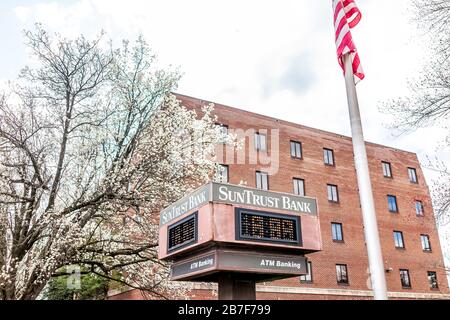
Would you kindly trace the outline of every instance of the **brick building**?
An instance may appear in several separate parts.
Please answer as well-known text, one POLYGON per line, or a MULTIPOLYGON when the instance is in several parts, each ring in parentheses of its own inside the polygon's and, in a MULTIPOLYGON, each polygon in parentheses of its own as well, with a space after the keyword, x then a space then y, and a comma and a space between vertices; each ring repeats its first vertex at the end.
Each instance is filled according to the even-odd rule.
MULTIPOLYGON (((274 191, 300 194, 317 198, 323 243, 323 251, 309 255, 310 275, 268 283, 262 283, 257 286, 257 298, 262 299, 371 299, 367 252, 365 242, 351 138, 222 105, 215 103, 215 113, 218 117, 218 124, 231 131, 237 129, 255 133, 255 139, 247 138, 246 149, 252 148, 259 149, 258 153, 279 154, 271 159, 275 171, 265 170, 267 166, 257 163, 253 164, 247 152, 244 164, 239 164, 235 156, 223 160, 223 178, 232 184, 246 183, 250 187, 267 189, 274 191)), ((367 142, 367 151, 389 293, 389 297, 395 299, 450 299, 449 290, 438 233, 428 188, 416 154, 367 142)), ((215 299, 215 285, 198 284, 192 294, 193 299, 215 299)), ((208 102, 182 95, 177 95, 185 107, 197 109, 208 102)), ((138 299, 142 296, 135 290, 111 297, 111 299, 138 299)))

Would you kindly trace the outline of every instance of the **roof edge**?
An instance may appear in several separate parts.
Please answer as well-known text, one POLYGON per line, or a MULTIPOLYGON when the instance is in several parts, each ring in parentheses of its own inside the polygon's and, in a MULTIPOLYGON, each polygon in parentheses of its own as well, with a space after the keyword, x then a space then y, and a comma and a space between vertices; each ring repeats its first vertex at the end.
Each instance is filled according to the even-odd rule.
MULTIPOLYGON (((215 105, 219 105, 221 107, 230 109, 246 113, 250 115, 262 117, 268 120, 274 120, 281 123, 288 125, 299 127, 321 133, 323 133, 340 138, 343 138, 352 141, 352 138, 348 136, 317 128, 311 127, 281 119, 269 116, 246 110, 235 107, 230 106, 220 103, 199 98, 175 92, 171 92, 176 96, 183 97, 191 99, 196 100, 200 103, 211 103, 215 105)), ((365 143, 373 146, 385 148, 414 155, 417 157, 417 153, 410 151, 396 148, 381 144, 368 141, 365 140, 365 143)))

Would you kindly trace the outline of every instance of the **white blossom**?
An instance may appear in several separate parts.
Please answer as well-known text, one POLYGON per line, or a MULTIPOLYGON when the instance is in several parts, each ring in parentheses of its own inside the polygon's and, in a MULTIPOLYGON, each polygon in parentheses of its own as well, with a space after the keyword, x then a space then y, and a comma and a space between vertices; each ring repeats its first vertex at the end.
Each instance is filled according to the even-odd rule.
MULTIPOLYGON (((121 49, 104 50, 102 35, 96 41, 88 41, 82 37, 74 40, 52 38, 38 25, 36 31, 27 33, 28 46, 41 64, 37 69, 25 68, 19 80, 9 93, 0 99, 0 299, 35 299, 51 277, 63 274, 66 266, 79 265, 93 274, 112 279, 131 288, 139 288, 154 298, 183 296, 188 288, 187 284, 169 282, 168 265, 157 258, 158 234, 158 215, 160 210, 212 178, 215 168, 215 145, 223 139, 215 125, 212 105, 205 107, 200 114, 184 108, 171 93, 179 77, 177 73, 158 69, 153 55, 141 37, 132 47, 126 41, 121 49)), ((228 136, 225 142, 238 146, 234 137, 228 136)))

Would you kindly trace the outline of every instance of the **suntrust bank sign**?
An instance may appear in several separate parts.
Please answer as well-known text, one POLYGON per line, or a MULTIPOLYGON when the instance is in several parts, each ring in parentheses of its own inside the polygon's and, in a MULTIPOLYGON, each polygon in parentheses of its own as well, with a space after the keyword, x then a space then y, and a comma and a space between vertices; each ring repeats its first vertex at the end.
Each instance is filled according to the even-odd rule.
POLYGON ((239 186, 212 182, 198 189, 190 195, 180 200, 162 211, 160 217, 160 226, 164 225, 181 216, 188 212, 200 207, 209 202, 223 203, 237 205, 246 205, 261 208, 279 210, 294 213, 300 213, 313 215, 317 215, 317 201, 313 198, 296 196, 289 194, 273 192, 239 186))

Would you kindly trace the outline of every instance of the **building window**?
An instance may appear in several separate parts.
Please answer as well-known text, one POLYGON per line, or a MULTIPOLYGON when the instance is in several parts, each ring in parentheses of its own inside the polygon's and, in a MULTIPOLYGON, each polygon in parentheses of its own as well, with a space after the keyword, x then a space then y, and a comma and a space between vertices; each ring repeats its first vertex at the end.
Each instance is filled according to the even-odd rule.
POLYGON ((328 200, 331 202, 337 203, 339 202, 338 187, 335 185, 327 185, 328 196, 328 200))
POLYGON ((397 199, 396 196, 388 195, 388 203, 389 211, 395 213, 399 212, 398 211, 397 199))
POLYGON ((256 150, 261 151, 267 151, 267 137, 265 134, 255 133, 255 146, 256 150))
POLYGON ((311 283, 313 282, 312 267, 312 262, 308 261, 307 266, 307 274, 305 275, 300 276, 300 282, 305 283, 311 283))
POLYGON ((302 144, 299 142, 292 141, 290 142, 291 152, 291 157, 297 159, 302 159, 302 144))
POLYGON ((408 172, 409 178, 411 183, 416 183, 417 185, 418 181, 416 169, 412 168, 408 168, 408 172))
POLYGON ((216 123, 216 127, 219 129, 220 139, 221 143, 225 144, 228 136, 228 129, 229 129, 227 125, 216 123))
POLYGON ((418 216, 424 216, 424 209, 423 202, 421 201, 417 201, 415 202, 416 214, 418 216))
POLYGON ((411 283, 410 279, 409 270, 405 269, 400 269, 400 277, 401 283, 403 288, 411 288, 411 283))
POLYGON ((439 288, 438 283, 437 277, 437 273, 432 271, 428 271, 428 279, 430 287, 430 289, 437 289, 439 288))
POLYGON ((428 235, 421 235, 421 240, 423 251, 430 252, 432 251, 430 241, 430 239, 428 235))
POLYGON ((334 151, 330 149, 324 149, 324 161, 325 165, 333 166, 335 165, 334 156, 334 151))
POLYGON ((303 179, 299 179, 295 178, 293 179, 294 193, 295 195, 304 196, 305 196, 305 183, 303 179))
POLYGON ((391 164, 387 162, 382 162, 383 173, 384 177, 391 178, 392 178, 392 175, 391 164))
POLYGON ((349 282, 347 270, 347 265, 338 264, 336 265, 336 269, 337 283, 340 284, 349 284, 349 282))
POLYGON ((395 247, 400 249, 404 249, 405 248, 403 236, 403 233, 399 231, 394 231, 394 239, 395 247))
POLYGON ((227 165, 218 165, 218 166, 214 180, 215 182, 224 183, 228 183, 229 181, 229 166, 227 165))
POLYGON ((343 227, 341 223, 332 223, 332 237, 333 241, 338 242, 342 242, 344 241, 343 232, 343 227))
POLYGON ((268 178, 268 173, 264 172, 257 171, 256 174, 256 188, 258 189, 267 190, 269 189, 268 178))

